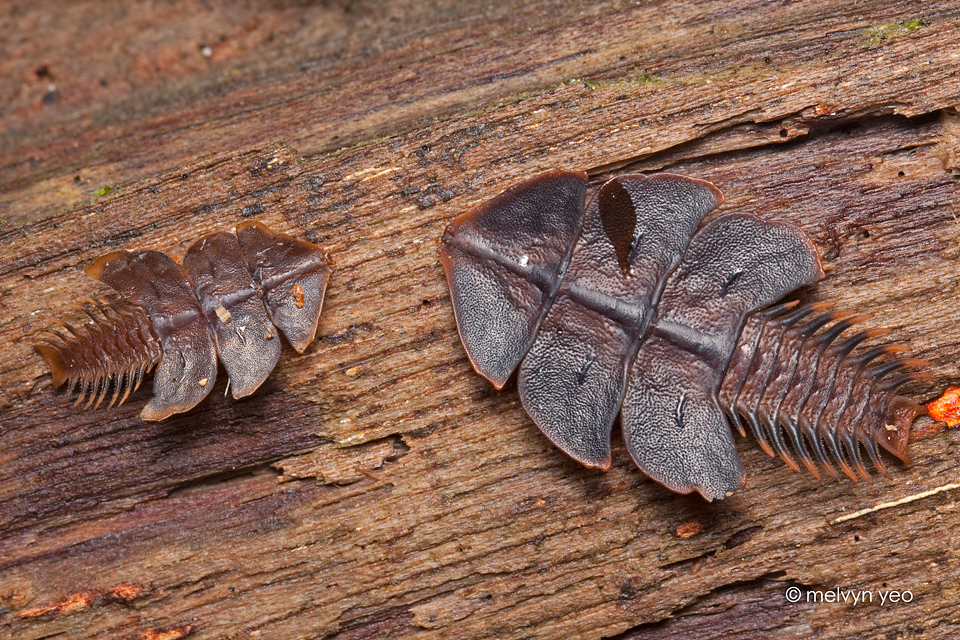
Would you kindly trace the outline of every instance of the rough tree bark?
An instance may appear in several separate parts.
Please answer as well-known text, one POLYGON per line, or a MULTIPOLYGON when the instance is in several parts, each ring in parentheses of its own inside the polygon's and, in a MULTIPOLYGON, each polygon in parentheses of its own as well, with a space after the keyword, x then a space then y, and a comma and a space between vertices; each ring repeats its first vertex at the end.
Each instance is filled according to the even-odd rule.
POLYGON ((958 435, 923 417, 915 423, 914 466, 894 466, 894 479, 855 484, 795 474, 747 440, 739 444, 749 476, 746 491, 717 503, 670 493, 636 471, 617 436, 610 472, 583 469, 553 448, 524 415, 512 384, 499 393, 472 371, 458 341, 436 247, 448 219, 546 167, 585 169, 596 183, 622 171, 667 169, 711 180, 727 194, 721 209, 792 221, 812 235, 831 271, 802 296, 867 313, 930 365, 937 381, 906 388, 919 401, 930 401, 959 376, 957 140, 960 136, 960 6, 951 2, 863 2, 810 1, 625 3, 478 2, 273 4, 238 8, 177 0, 168 4, 13 2, 0 15, 0 215, 0 632, 10 638, 628 638, 689 637, 954 638, 960 633, 958 435), (60 401, 31 336, 101 287, 82 274, 91 259, 116 248, 149 247, 180 257, 193 238, 252 217, 325 246, 336 263, 317 341, 302 357, 288 349, 263 389, 238 403, 224 397, 224 379, 197 410, 154 425, 136 419, 148 390, 111 411, 81 412, 60 401), (870 593, 873 602, 811 602, 807 592, 870 593), (801 602, 787 601, 789 586, 801 588, 801 602))

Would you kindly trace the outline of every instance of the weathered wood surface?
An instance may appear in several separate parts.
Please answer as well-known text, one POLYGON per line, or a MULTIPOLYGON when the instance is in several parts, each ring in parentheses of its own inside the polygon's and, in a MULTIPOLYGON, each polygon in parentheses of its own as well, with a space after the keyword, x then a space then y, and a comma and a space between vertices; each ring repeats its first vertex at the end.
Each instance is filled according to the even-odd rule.
POLYGON ((716 504, 667 492, 636 471, 617 438, 610 472, 582 469, 551 447, 524 415, 512 385, 498 393, 472 372, 457 338, 436 247, 446 220, 524 177, 553 166, 588 169, 597 182, 618 171, 668 169, 715 181, 728 197, 718 212, 745 211, 797 223, 812 235, 832 270, 806 297, 868 312, 929 361, 938 381, 909 387, 910 396, 929 401, 960 375, 960 317, 955 263, 960 253, 957 176, 960 6, 953 3, 871 2, 852 7, 842 2, 595 4, 529 2, 379 6, 358 3, 225 9, 185 1, 162 5, 9 5, 1 19, 0 206, 7 220, 0 234, 0 638, 449 638, 690 637, 953 638, 960 624, 960 508, 951 489, 839 522, 835 519, 960 482, 959 436, 920 418, 912 468, 894 467, 894 480, 855 485, 795 474, 747 440, 739 447, 749 474, 746 491, 716 504), (29 336, 99 287, 82 274, 90 259, 118 247, 150 246, 180 257, 194 237, 252 217, 328 247, 336 262, 317 343, 300 357, 288 348, 265 388, 239 403, 223 397, 224 380, 196 411, 153 425, 136 420, 146 392, 110 412, 78 412, 60 402, 29 336), (787 603, 786 588, 871 591, 874 603, 787 603), (891 590, 910 592, 912 602, 879 602, 891 590), (116 193, 96 199, 93 189, 126 182, 116 193))

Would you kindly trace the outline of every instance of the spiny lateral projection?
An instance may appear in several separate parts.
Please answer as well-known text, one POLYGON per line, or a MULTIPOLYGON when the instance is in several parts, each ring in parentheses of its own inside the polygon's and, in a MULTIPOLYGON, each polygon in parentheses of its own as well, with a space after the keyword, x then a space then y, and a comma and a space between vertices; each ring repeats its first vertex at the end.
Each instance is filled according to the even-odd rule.
POLYGON ((522 406, 542 432, 561 450, 586 466, 607 469, 611 464, 611 431, 618 414, 628 451, 640 470, 679 494, 697 491, 707 499, 722 498, 742 488, 745 473, 734 445, 729 420, 744 434, 743 420, 764 449, 798 469, 795 457, 819 478, 816 462, 836 476, 835 465, 852 478, 869 477, 861 461, 861 446, 879 471, 886 472, 878 455, 877 444, 906 461, 910 424, 923 408, 894 392, 902 383, 925 377, 916 373, 884 378, 892 370, 926 363, 906 358, 871 366, 875 357, 904 350, 898 346, 878 347, 853 358, 849 355, 858 343, 886 332, 870 329, 835 343, 842 332, 867 317, 844 312, 824 312, 825 305, 773 304, 795 289, 824 278, 819 256, 809 238, 795 226, 732 213, 699 226, 705 216, 722 202, 722 193, 708 182, 671 174, 618 176, 602 185, 587 205, 587 175, 555 169, 526 181, 451 221, 439 246, 460 337, 475 370, 500 389, 516 370, 522 406))
POLYGON ((87 269, 87 274, 111 286, 119 293, 100 300, 90 300, 82 307, 90 319, 78 327, 60 321, 59 327, 45 330, 36 348, 47 361, 56 387, 68 383, 68 395, 78 390, 75 405, 99 407, 113 387, 108 407, 123 402, 155 365, 154 396, 139 414, 143 420, 155 421, 192 409, 211 392, 217 373, 217 355, 225 367, 234 399, 252 394, 272 372, 281 353, 277 328, 301 354, 314 338, 330 271, 326 254, 314 244, 274 232, 261 223, 250 221, 238 224, 235 234, 220 232, 204 236, 189 248, 180 265, 164 253, 150 250, 118 251, 102 256, 87 269))

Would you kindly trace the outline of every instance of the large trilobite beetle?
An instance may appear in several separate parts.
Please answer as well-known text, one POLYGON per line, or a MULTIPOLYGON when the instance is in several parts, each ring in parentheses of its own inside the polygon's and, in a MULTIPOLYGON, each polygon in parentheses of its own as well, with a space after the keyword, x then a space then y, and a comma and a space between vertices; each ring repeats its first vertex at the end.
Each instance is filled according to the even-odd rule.
POLYGON ((835 343, 840 333, 868 317, 823 309, 828 305, 773 304, 792 291, 824 277, 818 253, 808 237, 794 225, 733 213, 701 225, 702 218, 722 202, 722 193, 711 183, 674 174, 624 174, 601 185, 587 205, 588 180, 584 173, 553 170, 523 182, 451 221, 439 246, 460 337, 474 369, 500 389, 516 369, 522 406, 542 432, 561 450, 586 466, 607 469, 611 463, 611 430, 618 413, 628 451, 639 468, 656 481, 679 493, 698 492, 711 501, 743 488, 744 473, 726 416, 745 435, 744 421, 765 450, 799 469, 794 457, 819 478, 817 463, 834 476, 838 467, 854 480, 869 476, 862 463, 862 450, 883 474, 878 445, 906 461, 910 426, 923 407, 895 393, 898 387, 925 374, 885 375, 901 367, 926 364, 918 360, 900 358, 872 366, 875 357, 904 350, 896 345, 877 347, 854 357, 849 355, 860 342, 886 332, 868 329, 835 343))
POLYGON ((101 256, 87 270, 87 274, 111 286, 118 294, 87 302, 83 307, 90 320, 76 327, 64 322, 43 332, 36 348, 48 363, 55 387, 68 383, 68 395, 78 389, 75 405, 99 407, 112 387, 110 405, 123 402, 155 365, 154 396, 139 414, 143 420, 155 421, 192 409, 211 392, 217 372, 217 355, 225 367, 234 399, 252 394, 271 373, 282 353, 278 329, 301 354, 314 338, 330 271, 326 254, 312 243, 275 232, 255 220, 238 224, 235 234, 220 232, 206 235, 191 245, 180 264, 162 252, 150 250, 118 251, 101 256))

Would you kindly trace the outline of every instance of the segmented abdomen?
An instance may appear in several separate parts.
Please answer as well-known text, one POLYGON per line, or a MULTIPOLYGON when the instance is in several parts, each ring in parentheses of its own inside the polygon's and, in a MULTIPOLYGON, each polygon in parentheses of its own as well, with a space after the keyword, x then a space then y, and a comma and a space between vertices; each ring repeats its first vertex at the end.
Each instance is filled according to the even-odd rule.
POLYGON ((888 475, 879 455, 878 445, 908 463, 907 447, 911 424, 917 415, 924 413, 923 407, 895 392, 900 386, 911 381, 932 378, 927 373, 913 372, 887 377, 891 373, 907 366, 925 366, 925 361, 901 357, 877 364, 873 361, 885 354, 900 354, 906 349, 899 345, 878 346, 852 356, 853 350, 865 340, 890 333, 885 329, 865 329, 838 342, 839 336, 852 326, 870 317, 846 311, 824 311, 829 304, 813 304, 798 308, 793 301, 752 314, 746 322, 718 393, 720 406, 743 436, 748 429, 768 455, 779 455, 791 468, 800 471, 794 456, 819 479, 818 463, 831 475, 837 476, 835 465, 854 481, 869 477, 860 452, 864 451, 880 473, 888 475))
POLYGON ((150 323, 150 318, 144 308, 113 295, 98 300, 90 299, 81 308, 91 319, 78 327, 58 320, 59 329, 44 329, 39 337, 41 343, 35 346, 49 364, 55 388, 67 383, 67 396, 78 390, 75 407, 87 399, 83 409, 100 406, 110 388, 115 389, 107 408, 118 402, 122 404, 133 390, 138 388, 143 378, 162 357, 160 343, 150 323))

